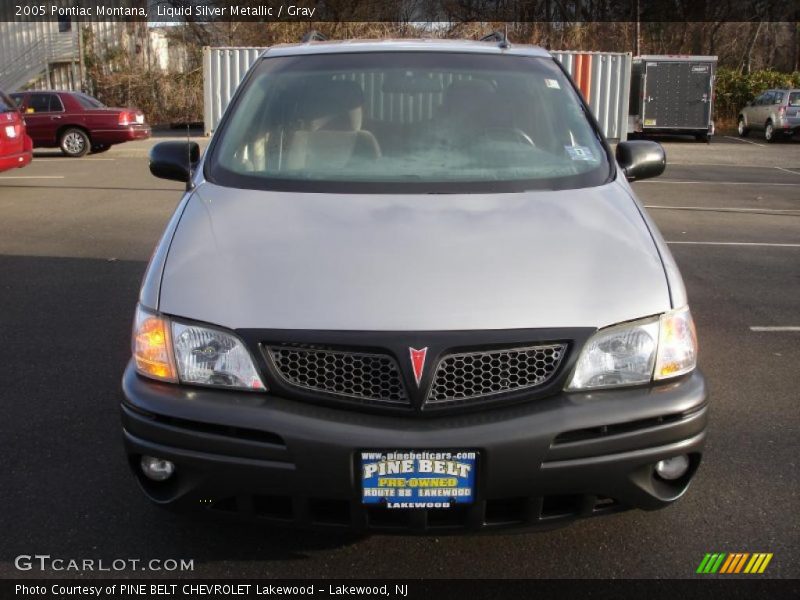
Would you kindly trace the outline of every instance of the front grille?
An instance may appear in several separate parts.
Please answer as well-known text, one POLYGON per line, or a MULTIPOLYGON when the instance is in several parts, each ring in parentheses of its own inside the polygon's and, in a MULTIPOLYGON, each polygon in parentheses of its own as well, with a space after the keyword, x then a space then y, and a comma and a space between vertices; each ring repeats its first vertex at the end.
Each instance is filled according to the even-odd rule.
POLYGON ((518 348, 451 354, 444 357, 439 363, 426 402, 430 404, 455 403, 465 403, 495 395, 517 391, 539 386, 547 382, 556 372, 565 354, 566 344, 553 344, 518 348))
POLYGON ((381 354, 286 346, 269 346, 268 352, 280 376, 289 384, 306 390, 339 396, 364 401, 408 405, 409 401, 397 362, 390 356, 381 354))

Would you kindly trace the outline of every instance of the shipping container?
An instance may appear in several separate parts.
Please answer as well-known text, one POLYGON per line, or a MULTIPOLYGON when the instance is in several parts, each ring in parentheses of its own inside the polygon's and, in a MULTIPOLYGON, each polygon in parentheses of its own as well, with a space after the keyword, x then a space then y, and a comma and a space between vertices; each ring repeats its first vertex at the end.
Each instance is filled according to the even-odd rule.
POLYGON ((551 51, 552 55, 562 64, 580 90, 600 125, 604 134, 609 140, 624 141, 627 137, 628 106, 632 53, 589 52, 575 51, 551 51))
POLYGON ((639 133, 673 133, 690 134, 702 140, 709 141, 714 132, 713 113, 714 85, 717 56, 659 56, 635 56, 632 65, 632 76, 630 95, 629 131, 639 133))
POLYGON ((267 48, 263 47, 204 47, 203 51, 204 123, 205 135, 211 135, 220 121, 239 84, 251 66, 267 48))
MULTIPOLYGON (((631 58, 631 53, 614 53, 557 51, 552 53, 574 80, 590 106, 604 133, 610 140, 626 140, 631 58)), ((204 126, 206 136, 213 133, 237 87, 252 64, 267 49, 258 47, 205 47, 204 52, 204 126)), ((403 122, 407 119, 431 117, 433 108, 441 99, 432 94, 430 98, 419 98, 416 106, 410 106, 410 97, 404 101, 392 94, 384 95, 379 92, 383 83, 362 77, 358 80, 364 88, 368 114, 381 120, 403 122)), ((451 81, 442 81, 443 87, 451 81)))

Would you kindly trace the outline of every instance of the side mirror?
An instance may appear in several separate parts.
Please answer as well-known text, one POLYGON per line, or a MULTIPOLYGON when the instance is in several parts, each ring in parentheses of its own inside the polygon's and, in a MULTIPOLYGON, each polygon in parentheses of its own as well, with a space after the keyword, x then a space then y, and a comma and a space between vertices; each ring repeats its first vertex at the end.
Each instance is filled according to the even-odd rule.
POLYGON ((666 165, 666 154, 663 147, 656 142, 641 140, 620 142, 616 148, 616 159, 628 181, 639 180, 659 176, 664 172, 666 165))
POLYGON ((194 142, 171 141, 155 144, 149 154, 149 166, 151 174, 160 178, 184 182, 189 184, 193 167, 198 162, 200 155, 199 145, 194 142))

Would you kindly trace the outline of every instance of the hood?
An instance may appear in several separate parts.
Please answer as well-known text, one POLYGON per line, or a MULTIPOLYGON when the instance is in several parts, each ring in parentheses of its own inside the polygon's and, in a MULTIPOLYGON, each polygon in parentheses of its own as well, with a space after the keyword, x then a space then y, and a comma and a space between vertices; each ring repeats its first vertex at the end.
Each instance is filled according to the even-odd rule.
POLYGON ((232 328, 417 331, 562 327, 599 327, 668 310, 671 306, 665 272, 651 236, 632 198, 616 183, 590 189, 483 195, 355 195, 272 192, 231 189, 203 183, 188 202, 171 244, 164 268, 159 309, 166 313, 232 328))

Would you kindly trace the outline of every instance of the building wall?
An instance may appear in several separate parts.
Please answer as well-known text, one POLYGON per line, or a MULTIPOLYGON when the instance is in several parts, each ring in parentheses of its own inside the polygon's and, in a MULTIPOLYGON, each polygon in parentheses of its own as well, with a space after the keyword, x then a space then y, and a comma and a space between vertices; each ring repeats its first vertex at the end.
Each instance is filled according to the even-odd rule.
POLYGON ((96 43, 104 49, 121 47, 130 49, 132 40, 131 34, 137 25, 120 22, 60 22, 50 21, 18 22, 0 21, 0 87, 10 92, 14 89, 31 88, 41 89, 52 88, 77 89, 80 85, 80 33, 83 28, 90 28, 96 43))
POLYGON ((78 55, 78 42, 77 31, 59 32, 59 22, 14 22, 0 21, 0 85, 7 88, 24 85, 27 76, 33 77, 44 71, 46 62, 65 61, 75 60, 78 55))

